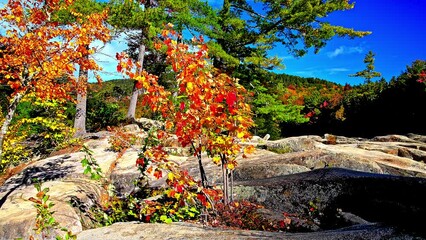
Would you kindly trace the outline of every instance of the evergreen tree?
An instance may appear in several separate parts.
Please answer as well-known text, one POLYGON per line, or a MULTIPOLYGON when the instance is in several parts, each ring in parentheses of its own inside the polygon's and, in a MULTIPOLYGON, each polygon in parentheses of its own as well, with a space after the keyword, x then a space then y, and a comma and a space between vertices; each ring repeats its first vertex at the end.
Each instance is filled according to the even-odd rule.
POLYGON ((349 4, 347 0, 328 0, 324 1, 312 0, 297 1, 279 0, 261 0, 255 2, 244 0, 224 0, 221 8, 218 12, 217 20, 220 27, 213 27, 213 34, 207 34, 211 40, 209 45, 215 66, 231 73, 242 64, 246 67, 256 67, 264 69, 271 69, 281 65, 281 59, 269 56, 268 51, 278 44, 284 45, 292 55, 299 57, 305 55, 310 47, 317 52, 326 45, 326 42, 336 36, 360 37, 370 34, 370 32, 358 31, 348 28, 332 25, 326 21, 325 17, 330 13, 353 8, 354 4, 349 4))
POLYGON ((372 78, 379 77, 381 77, 382 76, 380 72, 378 72, 374 71, 375 67, 374 64, 375 58, 375 54, 370 50, 366 55, 364 59, 364 63, 366 64, 366 69, 363 70, 350 75, 348 76, 355 77, 361 77, 365 78, 365 82, 366 84, 370 83, 372 78))

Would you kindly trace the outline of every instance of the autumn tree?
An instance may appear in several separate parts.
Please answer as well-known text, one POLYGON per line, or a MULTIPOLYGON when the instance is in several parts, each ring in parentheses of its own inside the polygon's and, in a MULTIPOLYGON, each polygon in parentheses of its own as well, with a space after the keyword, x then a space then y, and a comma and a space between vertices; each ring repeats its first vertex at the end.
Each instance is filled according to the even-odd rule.
POLYGON ((103 23, 107 16, 107 12, 96 13, 84 16, 78 13, 73 13, 76 17, 76 22, 63 26, 52 19, 53 15, 61 9, 68 8, 73 2, 72 0, 64 1, 57 0, 47 1, 29 0, 25 1, 17 0, 11 0, 0 10, 1 24, 6 31, 5 36, 0 36, 0 44, 6 47, 1 50, 0 67, 0 74, 5 77, 0 79, 1 83, 6 83, 13 89, 6 115, 3 121, 0 133, 0 159, 2 155, 4 139, 16 110, 17 106, 25 95, 32 93, 43 99, 65 98, 69 97, 69 88, 66 88, 67 83, 74 81, 73 74, 75 70, 74 62, 84 63, 87 70, 96 70, 100 69, 94 60, 83 61, 83 56, 93 53, 93 49, 86 48, 93 40, 98 39, 105 42, 109 39, 109 32, 103 23), (55 80, 66 75, 69 81, 64 84, 60 84, 55 80))
POLYGON ((355 77, 361 77, 365 78, 365 82, 366 84, 370 83, 372 78, 379 77, 381 77, 382 76, 380 72, 373 71, 375 70, 374 62, 375 60, 375 54, 370 50, 366 55, 363 61, 366 65, 366 69, 363 70, 350 75, 348 76, 355 77))
MULTIPOLYGON (((86 126, 87 92, 87 83, 89 76, 89 72, 86 68, 86 64, 89 60, 90 55, 89 54, 90 45, 84 46, 86 49, 86 55, 82 55, 81 61, 76 62, 79 66, 79 72, 77 80, 76 95, 76 112, 74 122, 75 136, 80 136, 86 133, 86 126)), ((77 22, 77 19, 82 16, 88 16, 93 13, 98 13, 102 12, 105 8, 105 4, 102 4, 95 1, 79 0, 75 0, 71 6, 67 9, 61 9, 54 15, 54 19, 64 25, 77 22)), ((95 48, 92 48, 92 52, 94 52, 95 48)), ((96 75, 97 79, 100 77, 96 75)))
POLYGON ((177 97, 180 103, 174 114, 169 114, 169 122, 175 126, 179 142, 184 146, 191 146, 199 162, 202 183, 205 187, 207 183, 201 160, 201 154, 206 151, 216 162, 222 166, 224 186, 227 187, 228 172, 233 170, 236 165, 235 157, 240 151, 240 145, 235 142, 236 138, 245 139, 250 137, 248 130, 253 124, 250 113, 250 108, 245 99, 245 89, 228 75, 219 72, 210 66, 207 61, 208 46, 202 44, 202 38, 200 43, 194 42, 199 50, 195 53, 188 53, 188 45, 166 40, 168 59, 177 75, 178 88, 177 97))
MULTIPOLYGON (((181 32, 185 29, 190 29, 196 31, 208 32, 212 24, 206 24, 207 20, 215 16, 214 12, 208 4, 198 0, 181 0, 177 1, 151 0, 146 1, 130 0, 113 0, 110 2, 111 12, 109 22, 120 32, 126 32, 129 48, 127 52, 134 60, 139 62, 140 72, 147 68, 154 69, 153 65, 163 65, 157 70, 164 71, 165 66, 161 51, 157 51, 153 46, 153 42, 157 39, 161 38, 160 33, 166 23, 170 22, 176 25, 177 30, 181 32), (149 60, 149 64, 145 63, 149 60)), ((133 120, 135 117, 138 97, 142 90, 136 87, 136 81, 134 87, 131 97, 127 115, 128 120, 133 120)), ((162 72, 156 72, 157 75, 162 72)))
MULTIPOLYGON (((206 45, 195 39, 193 45, 198 51, 189 52, 189 46, 168 37, 176 37, 174 31, 164 30, 162 34, 168 38, 164 41, 169 62, 176 73, 176 80, 178 84, 178 92, 173 95, 158 84, 157 77, 149 74, 144 70, 140 76, 131 68, 137 66, 125 55, 117 55, 120 62, 117 69, 131 78, 136 79, 138 87, 147 89, 143 103, 151 107, 153 111, 160 112, 165 121, 165 131, 159 131, 158 136, 166 137, 174 133, 182 146, 190 146, 199 162, 202 185, 206 187, 207 183, 201 161, 201 155, 204 151, 212 158, 214 162, 222 167, 223 174, 224 194, 225 203, 228 201, 229 172, 233 170, 237 164, 236 157, 241 153, 247 153, 251 151, 251 147, 243 148, 239 142, 250 138, 249 129, 252 125, 250 106, 245 102, 245 90, 235 79, 212 68, 208 61, 208 49, 206 45)), ((162 162, 157 158, 164 158, 166 154, 160 154, 162 148, 157 146, 145 152, 146 161, 139 162, 145 164, 147 160, 154 158, 156 162, 162 162)), ((160 168, 150 170, 157 176, 162 176, 160 168)), ((162 44, 157 43, 156 48, 162 48, 162 44)), ((162 159, 167 162, 161 166, 169 166, 166 159, 162 159)))

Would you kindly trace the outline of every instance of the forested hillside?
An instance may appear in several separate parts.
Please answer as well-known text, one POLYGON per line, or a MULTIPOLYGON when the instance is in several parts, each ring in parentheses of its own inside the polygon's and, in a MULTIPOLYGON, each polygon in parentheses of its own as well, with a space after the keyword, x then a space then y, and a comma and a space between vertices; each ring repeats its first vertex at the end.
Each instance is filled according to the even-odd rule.
MULTIPOLYGON (((407 67, 406 71, 388 81, 383 79, 355 86, 346 85, 344 86, 321 79, 309 78, 266 72, 256 79, 250 79, 245 82, 241 80, 247 89, 252 92, 251 103, 254 110, 254 119, 257 125, 252 129, 253 133, 262 136, 269 133, 274 139, 286 136, 295 136, 309 134, 321 134, 329 133, 347 136, 368 137, 388 134, 425 133, 423 121, 426 117, 422 103, 426 101, 425 84, 421 81, 422 71, 426 71, 425 61, 417 60, 407 67)), ((124 118, 132 86, 132 82, 128 80, 113 80, 100 84, 91 84, 91 93, 88 99, 88 113, 89 129, 93 131, 103 129, 109 125, 119 124, 124 118)), ((146 107, 138 106, 137 117, 154 117, 146 107)))
POLYGON ((424 134, 426 130, 424 123, 426 115, 423 104, 426 100, 426 95, 424 79, 424 73, 426 69, 425 61, 419 60, 409 65, 405 71, 398 76, 393 78, 388 82, 383 79, 376 82, 370 82, 356 86, 342 86, 330 88, 324 88, 321 90, 309 90, 309 93, 305 99, 305 110, 306 116, 310 117, 310 122, 303 124, 282 123, 280 127, 284 136, 298 135, 303 134, 319 134, 330 133, 348 136, 369 137, 388 134, 404 134, 411 133, 424 134), (310 105, 311 101, 315 104, 310 105))
MULTIPOLYGON (((254 112, 254 118, 256 125, 252 130, 253 134, 263 136, 269 133, 273 139, 288 136, 296 136, 310 134, 321 134, 329 133, 346 136, 367 137, 389 134, 404 134, 411 133, 424 134, 426 130, 423 121, 426 117, 422 102, 426 102, 425 84, 422 80, 422 72, 426 71, 425 61, 418 60, 414 62, 399 76, 393 78, 388 82, 383 79, 355 86, 346 85, 344 86, 321 79, 309 78, 266 72, 254 79, 241 80, 252 95, 250 99, 254 112)), ((125 117, 133 86, 133 81, 122 79, 103 82, 102 84, 94 83, 90 84, 87 105, 87 131, 92 132, 104 130, 109 126, 118 126, 126 122, 125 117)), ((22 119, 39 117, 44 107, 36 108, 25 101, 18 106, 16 122, 22 119)), ((142 104, 137 107, 136 117, 154 118, 158 117, 142 104)), ((0 100, 4 115, 7 107, 7 96, 11 89, 6 86, 2 86, 0 100)), ((19 131, 30 131, 29 135, 35 137, 37 133, 46 128, 32 124, 26 128, 21 126, 19 131)), ((72 119, 75 112, 75 104, 69 102, 64 112, 68 119, 72 119)), ((44 149, 57 146, 56 139, 42 145, 44 149)), ((68 120, 70 126, 72 122, 68 120)))

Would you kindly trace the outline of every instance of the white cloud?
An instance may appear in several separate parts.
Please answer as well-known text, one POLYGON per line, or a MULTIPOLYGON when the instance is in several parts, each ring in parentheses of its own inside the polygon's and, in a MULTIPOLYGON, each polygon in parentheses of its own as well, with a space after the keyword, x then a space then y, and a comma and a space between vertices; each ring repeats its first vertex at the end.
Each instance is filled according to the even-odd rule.
POLYGON ((344 68, 329 68, 331 69, 326 69, 326 73, 327 72, 331 75, 342 72, 346 72, 350 71, 350 69, 344 68))
POLYGON ((309 68, 304 70, 292 72, 289 72, 289 74, 292 74, 305 77, 316 77, 321 76, 325 74, 330 75, 332 75, 340 73, 352 71, 350 69, 341 67, 336 67, 334 68, 328 68, 324 69, 316 68, 309 68))
POLYGON ((333 58, 338 56, 341 55, 355 53, 361 53, 364 51, 362 47, 353 47, 339 46, 341 47, 337 48, 333 51, 328 52, 326 53, 329 58, 333 58))
POLYGON ((298 76, 309 77, 315 77, 317 75, 318 71, 312 70, 308 70, 304 71, 297 71, 289 74, 300 75, 298 76))
POLYGON ((344 51, 343 46, 340 47, 331 52, 329 52, 327 53, 328 57, 332 58, 337 56, 343 53, 344 51))
POLYGON ((284 56, 279 56, 280 59, 286 60, 295 59, 295 57, 291 55, 286 55, 284 56))

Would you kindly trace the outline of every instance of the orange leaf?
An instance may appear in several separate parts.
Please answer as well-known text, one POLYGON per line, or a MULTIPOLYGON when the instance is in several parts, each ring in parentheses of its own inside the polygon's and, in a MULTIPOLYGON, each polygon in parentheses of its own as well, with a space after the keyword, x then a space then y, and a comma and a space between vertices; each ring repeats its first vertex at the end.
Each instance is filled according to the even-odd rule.
POLYGON ((157 169, 158 170, 155 170, 154 174, 153 174, 156 179, 160 179, 162 176, 162 171, 161 171, 157 169))

